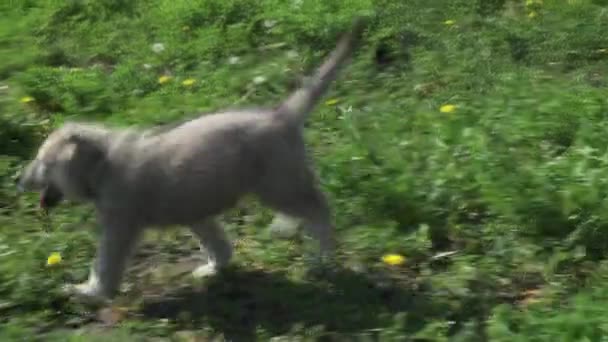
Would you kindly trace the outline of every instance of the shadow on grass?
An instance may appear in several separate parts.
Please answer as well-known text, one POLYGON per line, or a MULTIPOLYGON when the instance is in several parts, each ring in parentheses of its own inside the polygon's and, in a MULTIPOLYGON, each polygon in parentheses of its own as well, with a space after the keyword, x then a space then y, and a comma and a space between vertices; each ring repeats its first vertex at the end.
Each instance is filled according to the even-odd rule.
POLYGON ((282 272, 266 272, 231 268, 209 280, 204 290, 199 292, 191 289, 175 293, 169 298, 158 299, 153 302, 144 303, 142 310, 146 318, 168 318, 189 317, 188 322, 180 321, 186 325, 200 327, 203 323, 220 332, 229 340, 244 341, 255 340, 256 329, 261 328, 274 336, 288 333, 294 325, 299 324, 308 327, 322 325, 326 330, 342 334, 357 333, 372 329, 394 325, 390 318, 400 312, 408 312, 407 325, 400 329, 412 331, 421 328, 425 311, 430 314, 431 303, 427 303, 422 295, 391 286, 380 289, 364 275, 343 269, 336 271, 327 279, 316 281, 299 282, 291 281, 282 272))

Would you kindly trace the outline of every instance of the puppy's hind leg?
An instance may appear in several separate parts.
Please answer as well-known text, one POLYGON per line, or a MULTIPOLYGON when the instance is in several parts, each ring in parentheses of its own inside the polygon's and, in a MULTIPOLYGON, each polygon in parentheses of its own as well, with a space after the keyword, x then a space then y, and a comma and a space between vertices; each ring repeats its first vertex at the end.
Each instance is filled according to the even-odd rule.
POLYGON ((319 258, 330 258, 334 255, 335 246, 334 227, 331 221, 331 213, 326 199, 323 193, 318 189, 315 176, 311 169, 306 166, 296 172, 285 173, 283 177, 286 179, 275 178, 273 183, 268 182, 257 193, 263 203, 277 210, 281 213, 278 219, 282 220, 286 217, 289 217, 288 221, 292 221, 296 219, 301 220, 304 230, 319 242, 319 258))
POLYGON ((223 267, 229 263, 233 253, 231 244, 222 227, 215 219, 208 219, 201 223, 191 227, 192 232, 196 235, 199 240, 201 251, 207 255, 207 263, 196 268, 193 272, 194 278, 201 278, 214 275, 223 267))

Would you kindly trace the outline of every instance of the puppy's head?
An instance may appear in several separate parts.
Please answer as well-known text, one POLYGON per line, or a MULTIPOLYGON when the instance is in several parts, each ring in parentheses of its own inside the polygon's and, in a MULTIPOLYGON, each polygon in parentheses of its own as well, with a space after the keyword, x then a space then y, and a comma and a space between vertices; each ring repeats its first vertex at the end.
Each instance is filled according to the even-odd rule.
POLYGON ((40 191, 40 205, 45 208, 55 207, 64 197, 71 200, 80 201, 92 199, 94 192, 92 179, 104 156, 102 147, 99 140, 87 134, 87 129, 74 124, 68 124, 50 134, 40 147, 35 158, 24 169, 18 180, 18 186, 21 191, 40 191))

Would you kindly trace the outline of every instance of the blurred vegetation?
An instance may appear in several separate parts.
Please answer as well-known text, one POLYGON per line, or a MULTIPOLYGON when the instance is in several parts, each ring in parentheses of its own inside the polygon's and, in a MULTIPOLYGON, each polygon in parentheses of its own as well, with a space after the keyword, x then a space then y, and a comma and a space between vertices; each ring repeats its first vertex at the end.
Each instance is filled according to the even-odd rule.
POLYGON ((25 0, 0 2, 0 270, 0 340, 149 340, 153 339, 194 340, 214 337, 237 341, 278 339, 440 341, 605 341, 608 337, 608 202, 604 201, 608 193, 608 1, 599 0, 350 0, 222 0, 73 0, 59 1, 25 0), (310 120, 306 135, 325 189, 330 196, 339 233, 341 270, 327 280, 308 276, 303 258, 309 240, 273 241, 263 227, 269 220, 269 211, 250 201, 225 215, 238 251, 232 269, 202 285, 170 272, 198 257, 196 244, 184 230, 151 234, 142 247, 126 282, 130 289, 117 301, 125 312, 88 313, 59 294, 62 283, 84 280, 95 249, 94 222, 85 206, 62 205, 47 223, 37 210, 35 195, 17 196, 12 182, 16 171, 30 158, 47 132, 66 120, 99 120, 114 125, 158 125, 230 106, 271 105, 279 101, 322 60, 357 13, 375 13, 362 47, 310 120), (404 265, 383 265, 381 257, 389 252, 406 256, 404 265), (64 261, 56 267, 45 266, 50 252, 61 252, 64 261))

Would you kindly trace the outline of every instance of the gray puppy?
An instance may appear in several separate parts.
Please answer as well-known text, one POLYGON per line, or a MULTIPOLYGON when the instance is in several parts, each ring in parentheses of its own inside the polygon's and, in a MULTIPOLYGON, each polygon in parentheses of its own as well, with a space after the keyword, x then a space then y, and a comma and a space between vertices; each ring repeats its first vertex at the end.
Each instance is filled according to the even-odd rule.
POLYGON ((87 283, 66 286, 69 293, 83 300, 96 302, 109 300, 117 293, 127 262, 144 228, 177 225, 189 226, 208 256, 208 262, 192 272, 198 277, 211 275, 230 261, 232 246, 215 218, 223 211, 234 206, 244 195, 252 194, 279 213, 276 220, 284 221, 285 217, 297 219, 320 244, 320 256, 332 255, 334 247, 333 227, 327 202, 318 187, 318 182, 307 158, 302 129, 305 120, 336 77, 338 69, 348 60, 365 26, 363 19, 356 19, 350 32, 344 36, 307 85, 297 90, 276 108, 233 110, 205 115, 164 131, 124 129, 114 129, 96 124, 68 123, 50 134, 40 148, 35 159, 24 169, 18 183, 20 190, 40 191, 42 207, 54 207, 64 198, 80 202, 93 202, 102 228, 96 257, 87 283))

